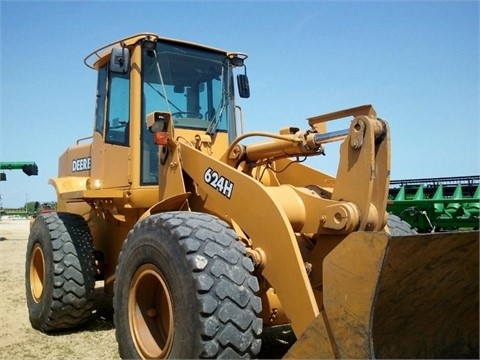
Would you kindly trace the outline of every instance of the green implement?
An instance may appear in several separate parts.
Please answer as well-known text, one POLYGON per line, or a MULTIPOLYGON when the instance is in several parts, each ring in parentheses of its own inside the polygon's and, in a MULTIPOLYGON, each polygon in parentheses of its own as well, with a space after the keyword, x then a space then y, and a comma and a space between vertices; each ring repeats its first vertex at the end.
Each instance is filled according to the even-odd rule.
MULTIPOLYGON (((22 170, 25 174, 29 176, 34 175, 38 175, 38 167, 35 162, 0 162, 0 170, 22 170)), ((0 174, 0 181, 6 181, 6 174, 2 172, 0 174)))
POLYGON ((387 210, 403 219, 419 232, 423 233, 436 231, 467 230, 478 229, 479 225, 480 199, 480 176, 466 176, 464 177, 457 177, 391 181, 387 210))

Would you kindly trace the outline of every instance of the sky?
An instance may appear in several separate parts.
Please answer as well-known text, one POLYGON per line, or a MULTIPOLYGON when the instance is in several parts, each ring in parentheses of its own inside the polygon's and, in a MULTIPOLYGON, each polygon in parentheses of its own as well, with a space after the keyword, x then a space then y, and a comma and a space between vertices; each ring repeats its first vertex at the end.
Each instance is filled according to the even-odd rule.
MULTIPOLYGON (((40 175, 27 177, 22 171, 6 171, 7 181, 0 182, 1 202, 5 208, 21 207, 28 201, 54 201, 56 196, 47 179, 57 176, 58 156, 78 139, 92 135, 95 100, 96 72, 82 64, 86 55, 103 45, 135 33, 152 32, 163 36, 200 43, 227 50, 245 52, 250 56, 246 61, 251 91, 250 99, 237 99, 244 112, 245 130, 278 132, 282 127, 293 126, 308 129, 307 117, 365 104, 372 104, 380 117, 387 120, 390 126, 392 143, 392 162, 391 179, 406 179, 474 175, 479 175, 479 82, 479 1, 175 1, 0 1, 0 108, 0 162, 36 161, 40 175)), ((310 165, 335 176, 338 163, 338 145, 326 145, 327 156, 312 159, 310 165)), ((341 122, 329 124, 329 131, 347 128, 349 123, 341 122)))

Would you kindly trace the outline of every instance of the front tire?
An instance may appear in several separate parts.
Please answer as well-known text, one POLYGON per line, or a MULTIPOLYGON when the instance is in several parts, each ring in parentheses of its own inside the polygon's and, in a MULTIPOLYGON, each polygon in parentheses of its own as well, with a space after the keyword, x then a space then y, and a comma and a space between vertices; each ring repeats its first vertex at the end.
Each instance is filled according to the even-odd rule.
POLYGON ((95 281, 95 269, 92 238, 88 226, 83 218, 76 214, 51 212, 38 215, 32 225, 27 245, 25 278, 26 282, 26 295, 29 317, 32 327, 43 332, 49 332, 68 329, 81 325, 89 319, 92 310, 95 281))
POLYGON ((224 358, 255 357, 260 350, 262 321, 258 316, 261 310, 261 300, 255 294, 259 289, 257 280, 252 274, 253 266, 245 251, 245 247, 236 239, 236 235, 226 223, 211 215, 187 212, 171 212, 153 215, 136 224, 128 236, 120 255, 114 288, 114 319, 121 358, 224 358))

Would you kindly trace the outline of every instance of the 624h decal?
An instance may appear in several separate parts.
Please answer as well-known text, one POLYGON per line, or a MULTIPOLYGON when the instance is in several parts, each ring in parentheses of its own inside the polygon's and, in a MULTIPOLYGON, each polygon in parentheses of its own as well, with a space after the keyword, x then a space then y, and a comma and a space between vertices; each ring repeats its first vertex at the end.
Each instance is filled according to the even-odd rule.
POLYGON ((208 168, 204 174, 204 178, 205 182, 215 189, 219 191, 223 195, 229 199, 231 198, 233 192, 234 184, 230 181, 224 177, 219 175, 218 173, 210 168, 208 168))

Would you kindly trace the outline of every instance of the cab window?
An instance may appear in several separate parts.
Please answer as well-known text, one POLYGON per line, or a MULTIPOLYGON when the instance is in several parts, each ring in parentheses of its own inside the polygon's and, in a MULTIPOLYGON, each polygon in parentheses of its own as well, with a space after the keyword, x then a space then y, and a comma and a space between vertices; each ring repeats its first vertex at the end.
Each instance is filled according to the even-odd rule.
POLYGON ((106 90, 107 70, 107 66, 103 66, 103 67, 99 69, 98 73, 97 88, 96 108, 95 115, 95 131, 103 135, 105 110, 106 90))
POLYGON ((109 95, 106 129, 106 142, 112 144, 128 146, 129 144, 129 91, 130 87, 129 82, 129 74, 114 73, 110 72, 108 97, 109 95))

